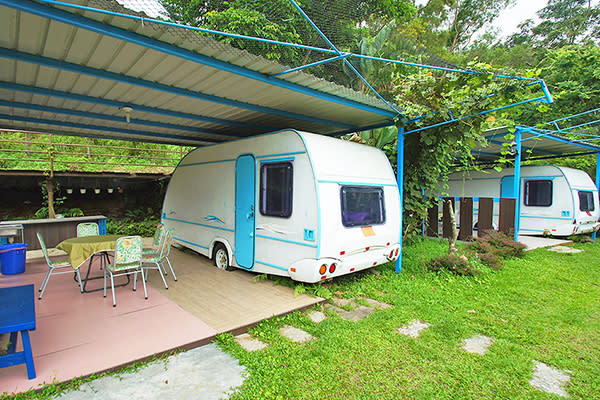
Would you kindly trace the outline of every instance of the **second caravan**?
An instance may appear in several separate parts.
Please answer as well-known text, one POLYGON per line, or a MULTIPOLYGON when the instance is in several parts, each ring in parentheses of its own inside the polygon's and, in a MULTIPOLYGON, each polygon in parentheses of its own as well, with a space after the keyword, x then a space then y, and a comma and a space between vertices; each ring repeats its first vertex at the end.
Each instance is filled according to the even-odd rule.
MULTIPOLYGON (((600 212, 598 190, 589 175, 583 171, 571 168, 548 165, 533 165, 521 167, 519 233, 525 235, 543 235, 566 236, 597 231, 600 226, 600 212)), ((494 226, 498 227, 499 207, 499 198, 515 198, 514 187, 514 168, 508 168, 501 171, 471 171, 457 172, 449 176, 447 193, 452 197, 473 197, 474 216, 472 221, 477 221, 478 197, 494 198, 493 221, 494 226)))
POLYGON ((175 242, 192 249, 214 260, 217 266, 225 269, 236 267, 257 272, 285 276, 304 282, 314 282, 358 271, 395 260, 399 257, 400 217, 399 193, 394 173, 385 154, 376 148, 324 136, 291 130, 279 132, 196 149, 187 155, 173 173, 165 197, 162 214, 162 223, 175 230, 175 242))

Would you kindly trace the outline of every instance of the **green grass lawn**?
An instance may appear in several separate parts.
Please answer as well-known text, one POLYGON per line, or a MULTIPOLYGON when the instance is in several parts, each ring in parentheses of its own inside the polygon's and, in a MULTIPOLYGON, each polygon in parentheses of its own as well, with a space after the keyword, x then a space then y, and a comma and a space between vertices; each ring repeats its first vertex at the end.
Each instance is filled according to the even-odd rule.
POLYGON ((463 399, 531 399, 558 398, 554 395, 535 390, 529 384, 535 359, 561 369, 570 370, 572 378, 566 388, 572 398, 589 399, 600 397, 600 246, 593 244, 575 244, 585 252, 578 254, 556 254, 544 249, 528 252, 525 258, 508 260, 501 271, 486 270, 478 277, 463 277, 424 271, 425 260, 447 252, 447 242, 429 239, 404 248, 404 271, 397 276, 392 263, 378 268, 382 275, 363 273, 332 281, 329 288, 336 296, 347 298, 365 296, 391 304, 392 308, 378 311, 360 322, 349 322, 328 311, 328 320, 315 324, 302 312, 262 322, 251 333, 270 346, 258 352, 245 352, 230 335, 219 336, 219 344, 248 368, 249 377, 233 398, 238 399, 463 399), (497 340, 485 355, 465 353, 460 347, 461 341, 476 334, 491 336, 497 340), (307 344, 299 345, 279 335, 278 329, 287 323, 304 330, 318 338, 307 344), (430 322, 431 326, 415 339, 398 334, 394 330, 414 319, 430 322))

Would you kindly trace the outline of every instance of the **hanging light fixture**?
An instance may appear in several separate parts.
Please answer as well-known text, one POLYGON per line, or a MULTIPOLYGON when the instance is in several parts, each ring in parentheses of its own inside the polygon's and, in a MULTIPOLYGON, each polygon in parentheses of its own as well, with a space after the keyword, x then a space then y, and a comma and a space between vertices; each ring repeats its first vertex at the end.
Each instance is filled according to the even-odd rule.
POLYGON ((129 123, 130 123, 130 119, 131 113, 133 110, 134 109, 128 106, 124 106, 126 107, 122 107, 121 110, 124 111, 125 115, 126 122, 129 123))
POLYGON ((109 194, 113 193, 114 189, 112 188, 108 188, 107 191, 109 194))
POLYGON ((67 188, 69 189, 66 189, 67 194, 71 194, 73 193, 73 189, 71 188, 67 188))
POLYGON ((81 194, 85 194, 86 192, 86 188, 81 188, 80 191, 81 194))

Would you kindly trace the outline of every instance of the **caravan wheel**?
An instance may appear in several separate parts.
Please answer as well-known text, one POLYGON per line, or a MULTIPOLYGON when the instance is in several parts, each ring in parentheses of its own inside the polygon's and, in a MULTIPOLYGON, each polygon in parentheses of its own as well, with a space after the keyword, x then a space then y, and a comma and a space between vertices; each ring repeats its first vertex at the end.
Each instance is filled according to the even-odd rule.
POLYGON ((213 258, 215 266, 220 269, 225 270, 233 270, 229 263, 229 256, 227 251, 223 244, 216 244, 213 253, 213 258))

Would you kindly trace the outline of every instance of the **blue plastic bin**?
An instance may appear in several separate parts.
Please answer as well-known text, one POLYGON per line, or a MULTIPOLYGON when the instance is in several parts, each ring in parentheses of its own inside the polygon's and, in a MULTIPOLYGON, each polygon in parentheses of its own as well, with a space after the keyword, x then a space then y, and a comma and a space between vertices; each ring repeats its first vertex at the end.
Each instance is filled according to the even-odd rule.
POLYGON ((26 257, 26 249, 29 244, 21 243, 13 243, 13 244, 0 245, 0 270, 3 275, 12 275, 22 273, 25 271, 26 257))

